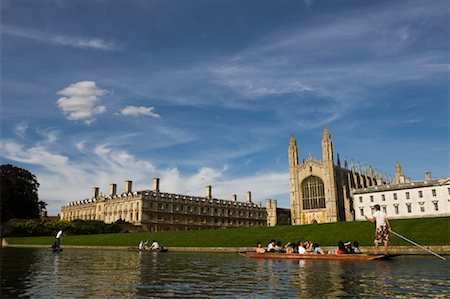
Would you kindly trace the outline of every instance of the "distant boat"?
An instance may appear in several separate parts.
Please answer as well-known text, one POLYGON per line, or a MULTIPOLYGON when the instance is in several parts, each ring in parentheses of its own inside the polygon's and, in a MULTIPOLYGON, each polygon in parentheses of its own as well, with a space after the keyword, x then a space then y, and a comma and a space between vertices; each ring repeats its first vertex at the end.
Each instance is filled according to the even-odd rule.
POLYGON ((264 253, 248 252, 240 252, 241 255, 248 258, 267 259, 295 259, 302 260, 306 259, 313 260, 342 260, 346 261, 349 260, 358 261, 379 260, 390 259, 394 255, 380 255, 358 254, 294 254, 279 253, 269 252, 264 253))
POLYGON ((148 250, 150 249, 139 249, 134 247, 130 247, 129 246, 128 251, 141 252, 159 252, 161 253, 168 252, 168 249, 164 248, 156 249, 148 250))

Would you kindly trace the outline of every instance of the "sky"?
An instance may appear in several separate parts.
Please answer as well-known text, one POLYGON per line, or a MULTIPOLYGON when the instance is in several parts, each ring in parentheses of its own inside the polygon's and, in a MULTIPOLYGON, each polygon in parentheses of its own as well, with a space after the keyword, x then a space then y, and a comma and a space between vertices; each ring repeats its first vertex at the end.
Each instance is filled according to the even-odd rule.
POLYGON ((46 202, 49 215, 56 215, 67 202, 90 198, 92 186, 107 194, 109 184, 116 183, 120 194, 127 179, 133 181, 133 190, 151 189, 154 176, 161 178, 160 189, 164 192, 204 196, 205 186, 211 185, 214 198, 230 199, 236 193, 239 201, 245 201, 246 192, 251 190, 253 202, 277 199, 280 207, 289 207, 289 178, 287 153, 291 132, 296 136, 301 160, 310 155, 321 159, 321 138, 324 126, 328 126, 333 143, 334 154, 391 175, 395 175, 395 162, 399 161, 406 176, 420 181, 428 169, 434 178, 449 177, 449 1, 289 0, 278 1, 256 0, 155 0, 76 1, 54 0, 1 0, 1 121, 0 162, 24 168, 35 174, 40 184, 38 198, 46 202))

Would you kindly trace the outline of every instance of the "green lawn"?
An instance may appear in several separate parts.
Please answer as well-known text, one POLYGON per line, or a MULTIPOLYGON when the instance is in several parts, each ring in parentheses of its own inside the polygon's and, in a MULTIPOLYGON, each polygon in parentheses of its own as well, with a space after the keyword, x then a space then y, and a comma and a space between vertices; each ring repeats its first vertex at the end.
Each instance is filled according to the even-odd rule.
MULTIPOLYGON (((323 246, 334 246, 339 241, 359 241, 361 246, 368 246, 373 245, 374 224, 367 222, 340 222, 338 223, 305 225, 299 226, 285 226, 250 228, 221 229, 193 231, 170 231, 154 233, 145 232, 139 233, 126 233, 91 235, 83 235, 63 236, 62 245, 109 246, 136 246, 140 240, 158 240, 161 245, 168 247, 250 247, 255 245, 258 240, 265 244, 272 239, 281 240, 284 244, 288 241, 295 242, 309 240, 316 242, 323 246)), ((391 220, 392 230, 422 245, 450 245, 450 217, 391 220)), ((54 238, 50 237, 11 237, 6 240, 11 244, 23 244, 52 245, 54 238)), ((410 245, 410 244, 391 234, 391 245, 395 246, 410 245)))

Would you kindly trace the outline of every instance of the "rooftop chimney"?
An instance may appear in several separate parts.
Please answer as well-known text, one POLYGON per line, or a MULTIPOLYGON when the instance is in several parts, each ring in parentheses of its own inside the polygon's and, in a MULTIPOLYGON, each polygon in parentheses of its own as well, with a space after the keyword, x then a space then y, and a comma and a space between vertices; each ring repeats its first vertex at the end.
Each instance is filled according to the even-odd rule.
POLYGON ((99 187, 93 187, 92 190, 92 198, 97 198, 99 194, 99 187))
POLYGON ((234 193, 231 200, 234 202, 238 201, 237 200, 237 195, 235 194, 234 193))
POLYGON ((427 170, 425 173, 425 179, 426 181, 430 181, 431 179, 431 172, 427 170))
POLYGON ((109 194, 111 197, 116 195, 117 193, 117 184, 110 184, 109 189, 109 194))
POLYGON ((158 178, 153 178, 153 191, 155 192, 159 192, 160 190, 159 191, 160 186, 159 188, 160 179, 158 178))
POLYGON ((211 199, 212 197, 212 189, 211 185, 209 185, 205 187, 206 195, 205 194, 206 198, 211 199))
POLYGON ((251 203, 251 192, 249 191, 247 191, 246 196, 246 201, 247 203, 251 203))
POLYGON ((126 181, 125 182, 125 193, 129 193, 132 192, 132 181, 128 180, 126 181))

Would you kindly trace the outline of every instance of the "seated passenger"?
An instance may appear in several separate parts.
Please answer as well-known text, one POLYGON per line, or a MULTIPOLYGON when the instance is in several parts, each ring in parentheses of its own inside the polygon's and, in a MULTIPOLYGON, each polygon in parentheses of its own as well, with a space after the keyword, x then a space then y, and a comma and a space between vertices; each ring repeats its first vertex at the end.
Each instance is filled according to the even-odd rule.
POLYGON ((313 243, 310 241, 305 241, 304 246, 306 250, 306 252, 313 252, 313 243))
POLYGON ((286 252, 283 247, 281 241, 277 241, 275 247, 274 246, 274 251, 278 253, 284 253, 286 252))
POLYGON ((360 254, 362 253, 359 247, 359 243, 356 241, 355 240, 353 244, 354 248, 353 249, 355 254, 360 254))
POLYGON ((257 242, 256 251, 258 253, 265 253, 266 249, 265 251, 265 248, 263 248, 261 242, 257 242))
POLYGON ((306 252, 306 250, 303 244, 303 243, 300 242, 298 248, 298 253, 301 254, 305 254, 306 252))
POLYGON ((287 254, 291 254, 294 253, 294 249, 292 244, 290 243, 292 242, 288 242, 285 246, 285 250, 287 254))
POLYGON ((336 253, 337 254, 346 254, 347 252, 346 248, 344 244, 344 242, 340 241, 338 243, 338 249, 336 253))
POLYGON ((347 253, 352 254, 354 253, 354 250, 353 249, 350 241, 346 241, 348 242, 344 243, 345 247, 346 247, 347 253))
POLYGON ((160 248, 160 247, 159 243, 155 240, 153 240, 153 242, 149 248, 149 250, 159 250, 160 248))
POLYGON ((314 243, 313 248, 314 246, 314 253, 319 254, 324 254, 324 253, 320 247, 318 243, 314 243))
POLYGON ((138 249, 141 250, 145 249, 144 242, 145 241, 140 241, 140 243, 138 245, 138 249))
POLYGON ((273 238, 267 246, 267 251, 269 252, 273 252, 275 251, 274 246, 275 248, 275 241, 273 238))

